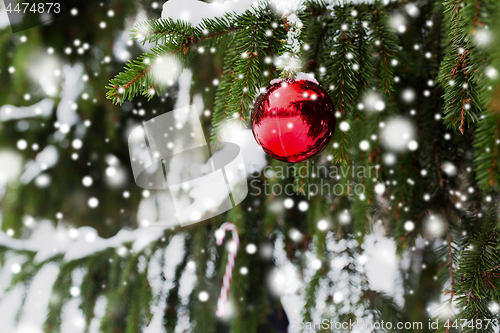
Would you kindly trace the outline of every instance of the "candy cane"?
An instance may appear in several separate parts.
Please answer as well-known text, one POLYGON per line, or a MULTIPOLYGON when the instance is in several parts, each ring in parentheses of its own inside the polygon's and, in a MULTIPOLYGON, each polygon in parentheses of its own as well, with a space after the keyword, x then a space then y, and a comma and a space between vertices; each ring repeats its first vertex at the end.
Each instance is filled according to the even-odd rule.
POLYGON ((234 224, 226 221, 216 232, 216 243, 218 246, 222 245, 227 231, 232 231, 232 244, 230 245, 229 254, 220 295, 218 301, 218 305, 216 315, 221 318, 224 314, 227 301, 227 296, 229 291, 232 275, 234 269, 236 256, 239 245, 239 238, 237 230, 234 224))

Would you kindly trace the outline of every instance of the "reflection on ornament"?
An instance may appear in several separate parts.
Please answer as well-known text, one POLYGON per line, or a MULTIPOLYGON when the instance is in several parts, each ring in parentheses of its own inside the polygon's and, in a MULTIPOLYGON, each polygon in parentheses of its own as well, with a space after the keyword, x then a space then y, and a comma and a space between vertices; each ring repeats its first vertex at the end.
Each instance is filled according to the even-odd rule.
POLYGON ((252 116, 252 131, 257 142, 267 154, 276 159, 287 162, 302 162, 315 156, 323 150, 334 133, 335 121, 333 102, 326 91, 316 83, 308 80, 294 80, 289 79, 269 85, 265 94, 261 95, 255 104, 252 116))

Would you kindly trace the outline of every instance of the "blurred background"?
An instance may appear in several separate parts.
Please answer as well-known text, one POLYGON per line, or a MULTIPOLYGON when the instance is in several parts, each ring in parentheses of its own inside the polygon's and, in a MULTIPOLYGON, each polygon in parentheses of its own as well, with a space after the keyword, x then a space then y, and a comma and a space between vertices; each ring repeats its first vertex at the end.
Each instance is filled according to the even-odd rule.
MULTIPOLYGON (((449 301, 449 282, 446 209, 462 216, 456 205, 464 196, 448 197, 449 188, 466 193, 466 179, 473 160, 471 132, 461 137, 441 123, 442 89, 434 83, 443 55, 441 39, 443 16, 435 10, 433 1, 418 1, 418 8, 408 0, 387 9, 397 11, 391 18, 398 49, 407 52, 397 61, 393 53, 385 60, 391 79, 398 83, 394 94, 383 94, 386 110, 365 127, 357 127, 353 141, 369 140, 373 148, 368 157, 353 144, 356 159, 372 164, 385 164, 370 190, 373 207, 346 196, 308 197, 258 192, 227 214, 185 228, 151 227, 155 222, 167 220, 173 213, 171 205, 166 207, 162 191, 141 190, 134 182, 127 143, 129 132, 141 123, 173 109, 195 104, 209 142, 216 92, 223 73, 223 53, 193 54, 187 68, 173 75, 164 94, 148 100, 142 96, 118 106, 106 99, 107 84, 131 60, 152 47, 131 40, 129 30, 139 21, 161 18, 163 3, 143 0, 85 1, 67 8, 68 13, 50 23, 12 33, 4 3, 0 4, 0 331, 8 333, 75 332, 300 332, 302 322, 321 322, 322 318, 342 322, 353 320, 424 323, 406 332, 428 332, 431 318, 448 318, 457 304, 449 301), (227 219, 237 224, 242 240, 231 293, 233 300, 228 315, 219 321, 214 315, 227 257, 226 249, 215 245, 214 230, 227 219), (386 139, 389 153, 382 155, 379 124, 398 114, 403 117, 387 122, 386 139), (393 211, 388 198, 393 194, 408 204, 393 211), (407 147, 412 138, 419 140, 420 151, 407 147), (434 146, 444 160, 435 162, 434 146), (413 187, 415 179, 426 185, 413 187)), ((470 235, 477 222, 454 228, 456 254, 465 249, 466 241, 459 240, 463 231, 470 235)), ((255 174, 253 179, 270 179, 272 185, 294 183, 293 175, 276 177, 272 174, 255 174)), ((332 159, 326 151, 316 161, 328 166, 332 159)), ((316 60, 306 63, 310 71, 323 72, 316 60)), ((163 12, 164 17, 184 18, 182 12, 163 12)), ((280 74, 271 69, 265 82, 280 74)), ((274 168, 287 165, 266 159, 274 168)), ((477 193, 472 190, 466 200, 475 200, 477 193)), ((372 13, 372 8, 358 7, 360 12, 372 13)), ((310 43, 319 37, 310 34, 310 43)), ((262 151, 256 158, 264 160, 262 151)), ((275 33, 285 35, 283 28, 275 33)))

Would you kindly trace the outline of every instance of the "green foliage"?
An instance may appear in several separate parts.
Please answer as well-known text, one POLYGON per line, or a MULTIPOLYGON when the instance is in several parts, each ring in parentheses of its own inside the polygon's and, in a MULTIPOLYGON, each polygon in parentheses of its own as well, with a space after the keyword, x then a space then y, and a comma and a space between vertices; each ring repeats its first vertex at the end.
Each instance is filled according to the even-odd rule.
POLYGON ((268 78, 275 71, 269 60, 275 56, 279 47, 279 42, 284 36, 284 28, 272 26, 279 19, 265 7, 260 7, 252 12, 248 11, 239 18, 238 25, 240 30, 236 32, 234 41, 224 57, 224 72, 215 97, 214 113, 212 119, 212 140, 216 142, 219 138, 221 126, 243 126, 242 122, 249 119, 255 98, 260 92, 261 87, 267 85, 265 73, 266 70, 268 78))
MULTIPOLYGON (((487 47, 486 52, 482 52, 481 55, 484 60, 481 65, 477 70, 479 92, 478 96, 484 111, 480 118, 480 121, 476 129, 475 152, 475 159, 478 185, 483 189, 487 190, 498 187, 500 183, 499 147, 500 141, 500 106, 498 96, 498 92, 500 88, 500 84, 497 73, 500 68, 500 52, 499 37, 495 34, 487 47)), ((500 23, 494 19, 500 12, 500 7, 497 2, 485 2, 486 8, 481 11, 486 20, 487 24, 491 26, 492 31, 499 31, 500 27, 500 23)))
POLYGON ((44 324, 44 332, 47 333, 59 332, 61 328, 63 307, 68 302, 71 297, 70 290, 72 286, 72 272, 79 266, 79 262, 74 261, 61 266, 56 280, 53 286, 49 302, 47 317, 44 324))
POLYGON ((498 290, 500 286, 500 270, 498 264, 500 261, 500 254, 498 250, 498 214, 495 207, 491 207, 487 215, 484 219, 481 230, 473 237, 469 239, 468 246, 461 254, 460 267, 457 273, 459 279, 455 289, 459 295, 458 300, 461 310, 459 318, 466 319, 468 323, 473 323, 462 328, 462 332, 494 332, 494 323, 490 321, 498 318, 497 314, 491 310, 492 302, 498 301, 498 290))
MULTIPOLYGON (((164 314, 164 326, 167 333, 174 333, 176 325, 178 321, 178 315, 181 309, 179 292, 180 282, 181 277, 187 265, 189 257, 185 255, 181 263, 177 266, 175 270, 175 274, 172 288, 168 291, 168 295, 166 299, 165 309, 164 314)), ((187 255, 189 249, 192 245, 190 241, 185 243, 185 249, 187 255)))
POLYGON ((373 11, 373 15, 371 24, 373 25, 373 34, 371 42, 372 42, 376 51, 376 64, 375 68, 377 80, 377 85, 379 90, 382 94, 389 95, 394 91, 394 71, 392 67, 392 61, 397 59, 397 39, 393 30, 389 26, 389 18, 381 5, 379 1, 373 11))
MULTIPOLYGON (((111 80, 108 89, 107 97, 115 103, 122 103, 127 100, 131 100, 138 95, 142 95, 150 99, 156 94, 162 94, 168 86, 168 82, 163 82, 159 76, 154 74, 155 68, 159 66, 184 66, 188 64, 188 60, 193 57, 194 52, 206 53, 210 52, 214 53, 223 51, 225 45, 231 38, 232 33, 242 28, 235 25, 235 18, 229 13, 224 17, 211 20, 205 19, 199 27, 193 27, 188 23, 181 21, 175 22, 171 19, 163 19, 143 22, 139 22, 131 32, 132 39, 140 39, 142 44, 153 43, 157 46, 152 49, 150 53, 145 53, 133 61, 129 61, 124 71, 111 80)), ((178 67, 177 71, 182 70, 178 67)))

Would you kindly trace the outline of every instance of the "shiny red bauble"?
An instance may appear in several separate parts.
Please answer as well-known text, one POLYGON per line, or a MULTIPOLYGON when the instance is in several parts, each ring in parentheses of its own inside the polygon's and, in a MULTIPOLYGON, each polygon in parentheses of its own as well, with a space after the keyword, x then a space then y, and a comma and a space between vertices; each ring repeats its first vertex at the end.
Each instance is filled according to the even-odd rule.
POLYGON ((294 80, 288 79, 270 85, 264 94, 259 97, 255 104, 252 116, 252 131, 257 142, 267 154, 276 159, 287 162, 301 162, 309 159, 320 153, 327 145, 334 132, 336 122, 333 103, 327 92, 320 86, 314 82, 307 80, 294 80))

